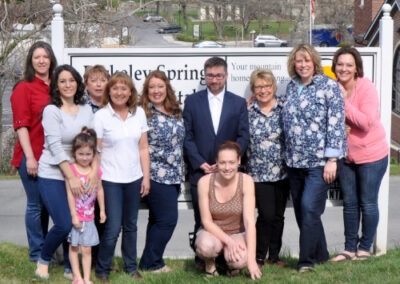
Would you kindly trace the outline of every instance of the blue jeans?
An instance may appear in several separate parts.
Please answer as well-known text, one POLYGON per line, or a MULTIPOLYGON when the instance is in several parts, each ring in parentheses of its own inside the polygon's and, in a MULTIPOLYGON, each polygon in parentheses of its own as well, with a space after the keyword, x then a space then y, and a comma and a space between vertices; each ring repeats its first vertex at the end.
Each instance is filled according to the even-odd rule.
POLYGON ((165 265, 163 258, 164 251, 173 233, 177 223, 178 217, 178 205, 177 201, 180 190, 180 184, 171 185, 163 184, 151 180, 151 189, 149 194, 146 199, 149 209, 149 218, 147 227, 145 247, 141 258, 139 267, 143 270, 155 270, 161 268, 165 265))
POLYGON ((48 230, 49 217, 48 213, 41 199, 38 184, 38 178, 27 174, 26 159, 24 155, 18 170, 27 198, 27 204, 25 214, 25 224, 29 247, 29 257, 31 261, 35 262, 39 259, 44 240, 48 230))
POLYGON ((96 262, 96 275, 100 277, 108 276, 112 267, 112 259, 114 255, 116 245, 122 226, 122 239, 121 250, 124 263, 124 271, 129 274, 137 272, 137 221, 141 198, 140 193, 142 178, 130 183, 118 183, 102 181, 105 198, 105 206, 107 218, 101 239, 96 262))
POLYGON ((345 232, 345 251, 355 252, 359 249, 365 251, 369 251, 372 245, 379 219, 378 196, 380 185, 388 165, 388 155, 382 159, 377 161, 363 164, 349 164, 342 162, 339 165, 339 178, 341 187, 343 194, 343 212, 345 232), (360 220, 362 225, 361 232, 361 238, 359 238, 359 234, 360 220))
POLYGON ((302 169, 294 168, 288 168, 290 187, 296 219, 298 225, 300 230, 300 252, 298 264, 298 269, 304 266, 311 266, 328 261, 329 255, 323 225, 321 219, 322 214, 324 213, 329 185, 323 179, 323 167, 315 167, 302 169))
MULTIPOLYGON (((68 204, 65 183, 63 180, 48 179, 39 177, 38 179, 40 195, 43 202, 54 224, 46 236, 39 260, 40 263, 48 265, 50 262, 52 257, 58 246, 60 246, 66 239, 72 227, 72 223, 71 216, 68 204)), ((64 254, 65 257, 68 254, 64 254)), ((63 261, 69 261, 67 259, 63 261)))

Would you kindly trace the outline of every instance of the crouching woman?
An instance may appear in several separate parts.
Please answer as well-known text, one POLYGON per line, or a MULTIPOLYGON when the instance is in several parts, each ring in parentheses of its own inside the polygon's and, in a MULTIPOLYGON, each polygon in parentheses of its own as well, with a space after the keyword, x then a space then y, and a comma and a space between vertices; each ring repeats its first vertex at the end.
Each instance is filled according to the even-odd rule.
POLYGON ((202 225, 202 230, 199 231, 196 241, 196 254, 205 261, 205 270, 207 275, 212 276, 218 276, 215 263, 215 259, 219 254, 223 253, 228 266, 228 275, 234 275, 247 266, 251 279, 257 279, 261 277, 261 272, 256 262, 255 252, 256 248, 255 207, 255 196, 254 183, 252 179, 249 175, 237 172, 240 165, 240 148, 237 143, 228 141, 221 145, 217 154, 216 165, 217 163, 217 172, 202 177, 199 181, 198 185, 199 203, 202 225))

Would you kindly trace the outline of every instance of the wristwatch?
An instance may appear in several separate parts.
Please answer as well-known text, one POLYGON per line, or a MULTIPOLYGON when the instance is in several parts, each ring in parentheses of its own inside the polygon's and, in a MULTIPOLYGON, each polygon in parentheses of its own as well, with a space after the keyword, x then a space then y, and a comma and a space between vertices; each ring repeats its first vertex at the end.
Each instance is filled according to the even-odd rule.
POLYGON ((327 161, 335 163, 337 162, 337 158, 328 158, 327 161))

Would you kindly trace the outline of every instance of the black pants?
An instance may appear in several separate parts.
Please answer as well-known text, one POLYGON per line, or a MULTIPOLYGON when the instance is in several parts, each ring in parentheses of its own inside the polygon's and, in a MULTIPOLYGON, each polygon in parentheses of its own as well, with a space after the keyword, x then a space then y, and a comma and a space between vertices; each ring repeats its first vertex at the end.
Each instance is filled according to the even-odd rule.
POLYGON ((263 261, 268 253, 268 260, 275 261, 279 259, 279 255, 282 244, 282 237, 284 226, 284 214, 289 193, 289 183, 287 179, 276 182, 263 182, 255 183, 256 205, 258 211, 258 215, 256 225, 257 236, 256 251, 256 256, 257 260, 263 261))

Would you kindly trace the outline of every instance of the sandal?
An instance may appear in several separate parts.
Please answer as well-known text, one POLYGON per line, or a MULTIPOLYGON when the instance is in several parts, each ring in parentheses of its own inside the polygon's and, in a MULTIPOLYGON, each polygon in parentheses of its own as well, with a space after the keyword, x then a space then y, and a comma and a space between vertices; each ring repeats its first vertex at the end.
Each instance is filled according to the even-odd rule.
POLYGON ((209 271, 205 271, 206 275, 206 277, 212 277, 219 276, 219 274, 216 268, 214 271, 210 271, 209 273, 209 271))
POLYGON ((371 258, 371 254, 358 254, 357 252, 355 259, 356 260, 362 261, 367 260, 370 258, 371 258))
POLYGON ((43 280, 48 280, 49 278, 49 273, 45 274, 40 273, 39 266, 41 265, 43 265, 38 262, 37 263, 37 266, 35 271, 35 275, 39 278, 43 280))
POLYGON ((329 261, 332 262, 336 262, 351 261, 356 259, 357 257, 357 255, 352 256, 348 253, 347 252, 343 252, 338 254, 329 261))
POLYGON ((240 269, 228 269, 226 273, 227 276, 230 277, 234 277, 239 275, 240 273, 240 269))

